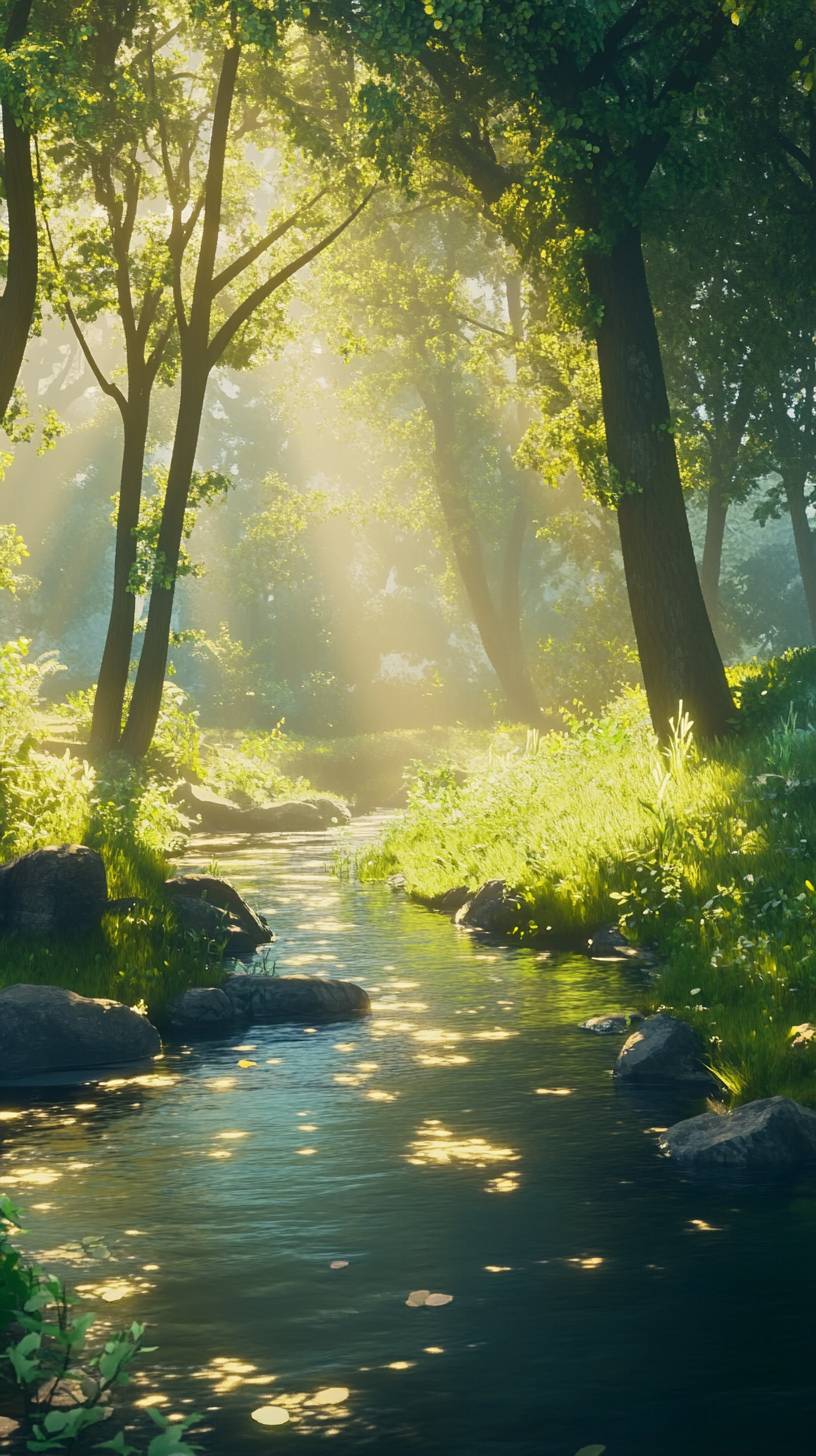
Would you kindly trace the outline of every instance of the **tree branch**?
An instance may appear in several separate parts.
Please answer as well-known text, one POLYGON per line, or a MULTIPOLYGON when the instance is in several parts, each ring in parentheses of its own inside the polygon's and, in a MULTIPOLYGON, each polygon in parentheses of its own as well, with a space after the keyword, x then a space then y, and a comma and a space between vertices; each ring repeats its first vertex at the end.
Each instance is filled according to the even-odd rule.
POLYGON ((297 223, 328 191, 328 187, 324 187, 309 200, 265 236, 247 250, 215 276, 212 282, 211 294, 213 298, 226 287, 297 223))
POLYGON ((207 352, 208 363, 211 368, 216 364, 240 328, 273 292, 327 248, 346 230, 367 205, 378 188, 371 188, 344 220, 317 242, 251 292, 217 331, 210 343, 207 352))

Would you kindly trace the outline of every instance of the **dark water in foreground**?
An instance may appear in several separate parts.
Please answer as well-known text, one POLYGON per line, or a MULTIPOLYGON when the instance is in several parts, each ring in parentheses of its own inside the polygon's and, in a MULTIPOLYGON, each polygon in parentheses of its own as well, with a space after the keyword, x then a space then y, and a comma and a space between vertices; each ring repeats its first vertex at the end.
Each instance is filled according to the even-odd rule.
MULTIPOLYGON (((816 1185, 718 1189, 685 1181, 657 1155, 655 1129, 697 1105, 628 1094, 609 1080, 618 1039, 589 1037, 575 1028, 584 1015, 639 1000, 639 973, 572 958, 549 962, 535 954, 482 944, 388 892, 333 879, 325 873, 333 838, 318 835, 217 852, 222 867, 274 920, 278 968, 346 975, 368 986, 377 1009, 368 1021, 312 1030, 263 1028, 219 1042, 171 1049, 153 1078, 74 1093, 4 1121, 0 1183, 28 1210, 28 1244, 97 1301, 106 1318, 148 1320, 159 1342, 141 1398, 163 1400, 163 1410, 206 1412, 206 1450, 219 1456, 365 1450, 433 1456, 569 1456, 595 1442, 613 1456, 773 1456, 811 1449, 814 1415, 812 1310, 816 1185), (274 1403, 290 1413, 286 1425, 262 1429, 250 1412, 274 1403), (409 1291, 422 1289, 454 1296, 436 1308, 406 1308, 409 1291), (318 1391, 348 1388, 340 1404, 307 1404, 318 1391)), ((209 845, 187 867, 211 858, 209 845)))

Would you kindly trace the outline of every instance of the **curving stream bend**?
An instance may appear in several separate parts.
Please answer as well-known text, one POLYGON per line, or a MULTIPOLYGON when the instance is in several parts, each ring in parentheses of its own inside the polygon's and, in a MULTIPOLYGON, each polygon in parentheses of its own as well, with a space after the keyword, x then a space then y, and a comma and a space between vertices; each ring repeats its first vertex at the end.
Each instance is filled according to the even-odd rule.
POLYGON ((589 1037, 576 1024, 593 1013, 637 1003, 641 986, 637 970, 482 943, 386 889, 333 878, 327 871, 336 844, 371 837, 380 822, 372 816, 335 835, 285 836, 241 846, 196 844, 182 868, 203 868, 215 852, 222 871, 271 918, 278 968, 346 976, 368 987, 376 1010, 367 1021, 317 1028, 254 1028, 245 1036, 170 1048, 153 1076, 58 1093, 61 1102, 3 1104, 1 1181, 27 1210, 27 1246, 64 1274, 113 1321, 147 1320, 161 1348, 144 1367, 138 1400, 205 1414, 205 1448, 214 1456, 369 1450, 395 1456, 569 1456, 595 1442, 613 1456, 759 1456, 796 1450, 816 1411, 811 1334, 812 1261, 816 1184, 718 1187, 686 1181, 656 1153, 656 1131, 700 1104, 617 1089, 609 1077, 618 1039, 589 1037), (285 1425, 261 1427, 250 1413, 272 1404, 289 1414, 285 1425), (454 1296, 434 1307, 405 1305, 416 1290, 454 1296))

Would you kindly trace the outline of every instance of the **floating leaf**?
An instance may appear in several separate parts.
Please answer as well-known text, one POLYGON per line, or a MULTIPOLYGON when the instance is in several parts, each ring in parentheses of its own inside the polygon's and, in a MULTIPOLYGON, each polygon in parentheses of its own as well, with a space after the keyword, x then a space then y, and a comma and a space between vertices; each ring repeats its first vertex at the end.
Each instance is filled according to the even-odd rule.
POLYGON ((349 1267, 349 1260, 332 1260, 329 1267, 333 1270, 340 1270, 349 1267))
POLYGON ((603 1456, 607 1449, 605 1445, 597 1444, 582 1447, 576 1454, 576 1456, 603 1456))
POLYGON ((426 1307, 440 1307, 448 1304, 453 1301, 453 1296, 445 1293, 430 1293, 425 1301, 426 1307))
POLYGON ((430 1290, 415 1290, 410 1292, 408 1297, 405 1302, 406 1306, 412 1308, 419 1308, 424 1306, 426 1300, 430 1294, 430 1290))
POLYGON ((282 1425, 288 1422, 290 1418, 290 1411, 279 1405, 270 1405, 258 1408, 251 1413, 251 1419, 261 1426, 270 1427, 282 1425))

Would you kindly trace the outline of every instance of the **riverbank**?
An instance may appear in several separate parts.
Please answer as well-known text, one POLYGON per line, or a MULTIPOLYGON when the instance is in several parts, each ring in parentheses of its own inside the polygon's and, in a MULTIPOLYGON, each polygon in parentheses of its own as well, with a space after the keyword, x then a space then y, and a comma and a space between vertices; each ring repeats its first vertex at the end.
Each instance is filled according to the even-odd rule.
POLYGON ((526 752, 494 756, 482 772, 462 782, 443 768, 416 777, 406 813, 358 863, 363 879, 382 879, 399 872, 409 893, 430 902, 457 888, 502 879, 519 897, 518 938, 576 938, 615 920, 633 941, 654 948, 661 968, 651 993, 652 1003, 692 1022, 705 1042, 707 1059, 738 1102, 781 1092, 813 1105, 816 1095, 816 934, 816 736, 810 726, 816 702, 816 653, 799 652, 734 675, 742 707, 739 729, 727 743, 703 754, 695 744, 692 725, 680 718, 668 749, 658 750, 640 694, 626 694, 602 718, 528 744, 526 752))

